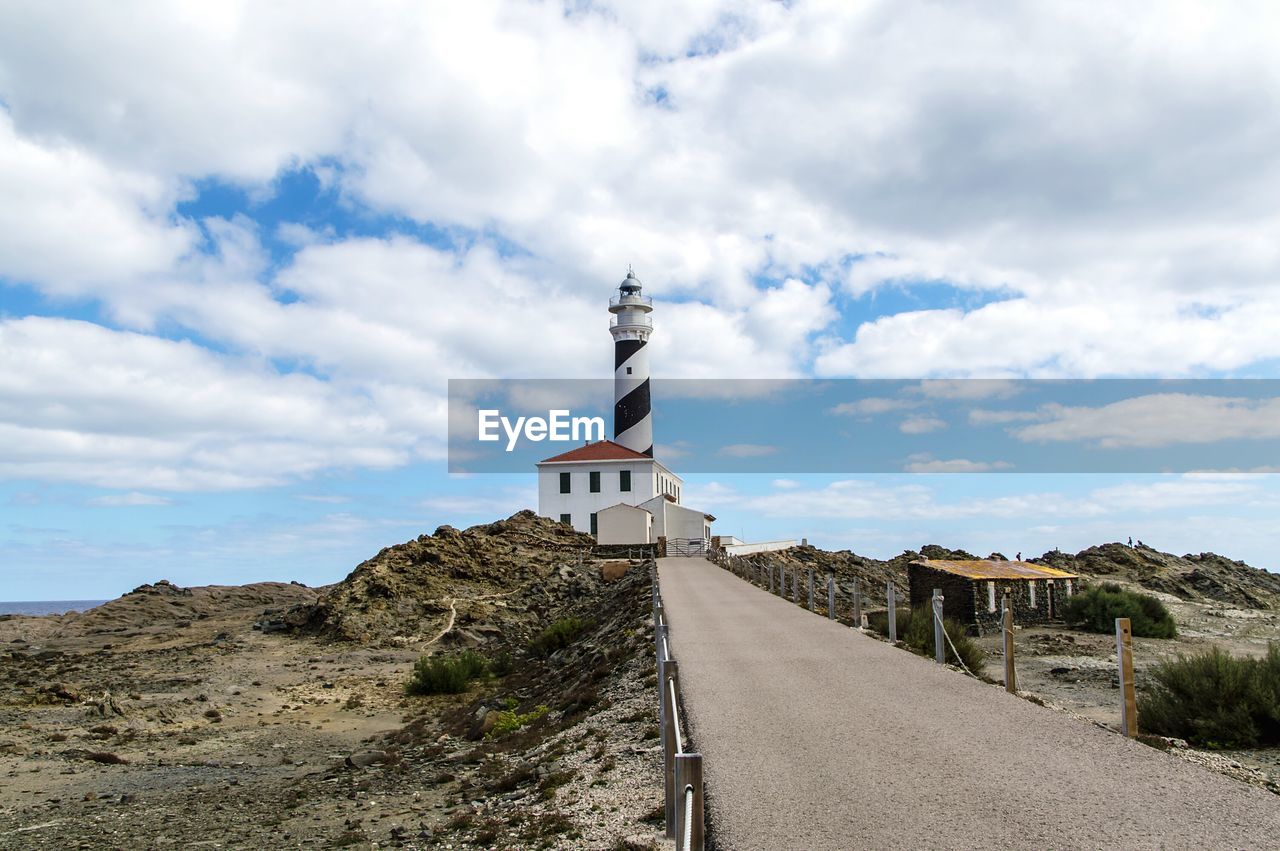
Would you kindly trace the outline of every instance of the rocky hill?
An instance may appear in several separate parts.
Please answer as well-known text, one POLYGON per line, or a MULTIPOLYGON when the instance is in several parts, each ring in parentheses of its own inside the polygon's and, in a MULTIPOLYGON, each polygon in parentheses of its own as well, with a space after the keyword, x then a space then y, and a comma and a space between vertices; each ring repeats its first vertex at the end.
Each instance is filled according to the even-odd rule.
MULTIPOLYGON (((1088 548, 1074 555, 1054 550, 1029 561, 1066 570, 1091 578, 1124 580, 1189 601, 1208 601, 1246 609, 1280 610, 1280 575, 1212 553, 1188 554, 1181 557, 1145 546, 1130 547, 1118 542, 1088 548)), ((936 559, 977 559, 975 554, 931 544, 882 561, 849 551, 824 551, 811 546, 796 547, 785 551, 744 556, 748 564, 785 565, 789 571, 813 569, 820 583, 827 573, 834 573, 841 584, 858 577, 868 598, 882 599, 886 583, 893 579, 901 589, 907 587, 907 565, 921 557, 936 559)), ((991 553, 987 558, 1007 561, 1002 553, 991 553)))
POLYGON ((298 631, 379 646, 422 646, 439 641, 470 646, 488 643, 500 637, 513 641, 526 638, 536 621, 559 603, 586 595, 600 583, 599 570, 579 569, 593 539, 556 522, 524 510, 504 520, 462 530, 442 525, 432 534, 386 548, 356 567, 344 580, 330 587, 316 602, 294 607, 265 628, 281 626, 298 631))
POLYGON ((9 641, 18 638, 25 642, 86 640, 108 638, 117 645, 142 640, 154 647, 155 640, 173 636, 196 625, 238 619, 248 622, 260 616, 264 609, 275 608, 282 609, 315 601, 321 592, 298 583, 263 582, 237 586, 180 587, 164 579, 142 585, 116 599, 85 611, 38 617, 16 615, 0 617, 0 640, 9 641))
POLYGON ((1124 579, 1153 590, 1170 594, 1186 600, 1225 603, 1239 608, 1280 610, 1280 575, 1213 553, 1187 554, 1180 557, 1142 545, 1131 547, 1121 543, 1109 543, 1086 549, 1074 555, 1052 551, 1033 561, 1091 577, 1124 579))

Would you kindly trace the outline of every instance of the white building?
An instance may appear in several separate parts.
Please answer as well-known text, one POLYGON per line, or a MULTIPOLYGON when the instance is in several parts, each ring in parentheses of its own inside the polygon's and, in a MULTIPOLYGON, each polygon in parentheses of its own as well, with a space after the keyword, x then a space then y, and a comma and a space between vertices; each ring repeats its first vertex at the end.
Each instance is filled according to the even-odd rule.
POLYGON ((709 541, 711 537, 711 524, 715 518, 701 511, 681 505, 668 496, 657 496, 639 506, 653 513, 653 533, 655 537, 664 537, 670 540, 698 540, 709 541))
POLYGON ((597 542, 602 545, 615 544, 645 544, 654 542, 656 538, 653 532, 653 516, 646 508, 620 503, 597 512, 597 542))
MULTIPOLYGON (((619 504, 635 506, 650 502, 656 497, 667 497, 679 505, 683 481, 656 459, 607 440, 588 444, 538 463, 539 514, 565 522, 580 531, 598 534, 598 512, 619 504)), ((641 541, 616 542, 612 543, 641 543, 641 541)))
POLYGON ((596 535, 599 543, 632 544, 655 542, 656 538, 710 540, 712 516, 682 505, 683 480, 653 456, 652 421, 647 341, 652 331, 652 299, 642 295, 642 286, 631 271, 619 287, 619 294, 610 300, 610 331, 615 343, 615 382, 614 439, 587 444, 537 463, 539 514, 565 522, 577 530, 596 535), (648 514, 647 520, 635 511, 625 509, 638 506, 648 514))

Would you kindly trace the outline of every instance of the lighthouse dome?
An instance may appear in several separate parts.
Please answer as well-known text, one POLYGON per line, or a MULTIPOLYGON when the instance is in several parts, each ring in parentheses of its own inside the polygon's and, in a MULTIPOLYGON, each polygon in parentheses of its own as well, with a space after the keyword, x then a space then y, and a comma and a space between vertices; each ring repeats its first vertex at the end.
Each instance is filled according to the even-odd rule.
POLYGON ((631 270, 628 270, 626 277, 619 287, 620 291, 625 294, 632 294, 639 293, 642 287, 641 283, 631 270))

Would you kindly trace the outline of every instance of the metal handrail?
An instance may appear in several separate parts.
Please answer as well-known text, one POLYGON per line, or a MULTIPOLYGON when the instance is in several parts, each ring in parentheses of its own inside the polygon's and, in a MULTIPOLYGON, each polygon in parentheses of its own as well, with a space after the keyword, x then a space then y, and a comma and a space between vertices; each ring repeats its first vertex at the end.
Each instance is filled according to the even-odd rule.
POLYGON ((652 305, 653 300, 650 296, 631 294, 626 295, 615 295, 610 298, 609 303, 610 307, 624 306, 634 304, 652 305))
POLYGON ((686 785, 684 788, 684 794, 685 814, 683 823, 684 829, 684 835, 681 842, 681 848, 685 851, 692 851, 693 825, 693 812, 695 791, 692 785, 686 785))
POLYGON ((671 694, 673 718, 671 720, 676 742, 675 749, 675 753, 679 755, 685 753, 683 739, 680 730, 680 723, 679 706, 675 688, 675 682, 673 677, 668 680, 668 686, 671 694))
POLYGON ((672 656, 663 604, 655 572, 653 588, 653 599, 657 664, 659 673, 659 719, 662 731, 664 762, 664 790, 666 798, 667 837, 676 841, 679 848, 691 851, 703 851, 705 839, 702 758, 700 754, 686 752, 687 743, 682 734, 678 682, 678 664, 672 656))

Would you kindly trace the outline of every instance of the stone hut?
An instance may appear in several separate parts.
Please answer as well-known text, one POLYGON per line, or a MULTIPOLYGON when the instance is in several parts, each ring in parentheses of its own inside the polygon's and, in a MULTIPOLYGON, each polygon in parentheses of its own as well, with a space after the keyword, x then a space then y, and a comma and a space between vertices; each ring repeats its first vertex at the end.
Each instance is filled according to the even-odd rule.
POLYGON ((955 560, 921 559, 908 564, 908 574, 911 608, 930 605, 934 588, 942 590, 945 616, 973 625, 980 634, 1000 630, 1002 597, 1008 590, 1016 623, 1022 625, 1050 622, 1061 617, 1061 606, 1074 592, 1079 576, 1068 572, 1027 562, 996 560, 955 560))

